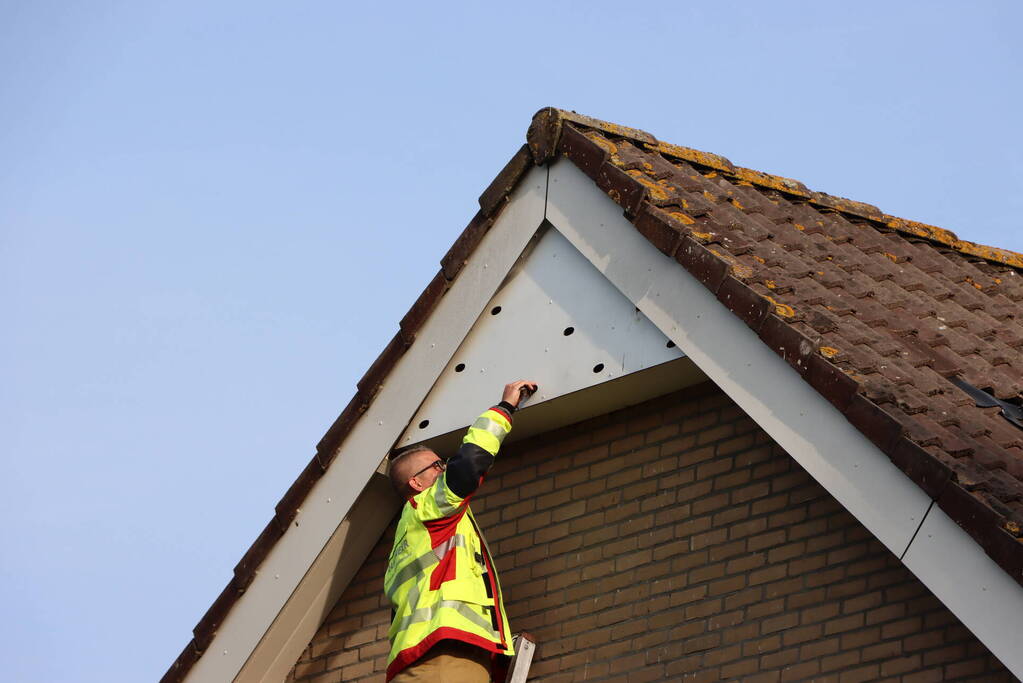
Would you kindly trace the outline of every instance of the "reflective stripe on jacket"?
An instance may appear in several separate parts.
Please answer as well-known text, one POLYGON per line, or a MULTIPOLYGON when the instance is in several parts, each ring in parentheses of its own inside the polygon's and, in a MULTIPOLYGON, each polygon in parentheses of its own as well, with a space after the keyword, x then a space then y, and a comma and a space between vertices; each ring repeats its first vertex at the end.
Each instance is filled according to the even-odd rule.
MULTIPOLYGON (((453 639, 473 644, 493 653, 513 655, 513 646, 496 571, 488 549, 470 510, 469 502, 474 492, 470 492, 463 498, 450 488, 447 470, 427 489, 408 499, 402 510, 384 581, 384 588, 395 612, 389 631, 391 645, 386 676, 389 680, 428 651, 440 639, 453 639)), ((501 443, 511 428, 511 415, 499 406, 482 413, 467 431, 459 455, 481 448, 485 457, 496 455, 501 443)))

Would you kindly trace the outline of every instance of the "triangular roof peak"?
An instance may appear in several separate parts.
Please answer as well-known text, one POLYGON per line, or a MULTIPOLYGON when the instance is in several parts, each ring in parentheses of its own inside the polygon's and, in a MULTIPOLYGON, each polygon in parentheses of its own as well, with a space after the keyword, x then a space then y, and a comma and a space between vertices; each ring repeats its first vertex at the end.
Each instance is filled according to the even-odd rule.
MULTIPOLYGON (((548 107, 534 115, 525 143, 479 198, 480 209, 442 260, 440 269, 400 323, 398 332, 362 378, 353 399, 320 441, 312 459, 276 506, 274 516, 237 566, 227 587, 194 630, 195 635, 163 680, 220 680, 220 671, 260 681, 279 671, 326 604, 327 610, 387 521, 380 510, 396 505, 380 472, 381 457, 402 437, 444 372, 539 231, 552 226, 658 329, 755 419, 889 547, 919 568, 931 564, 925 545, 910 553, 910 544, 940 511, 966 531, 1005 573, 982 580, 1023 586, 1023 431, 1008 420, 1023 391, 1023 326, 1018 318, 1023 297, 1023 254, 960 240, 950 231, 886 215, 876 207, 809 190, 796 181, 735 166, 723 157, 661 142, 649 133, 548 107), (854 453, 883 462, 875 482, 901 509, 876 513, 877 492, 849 460, 854 453), (893 487, 893 464, 910 478, 912 490, 893 487), (762 386, 769 371, 778 384, 789 382, 787 393, 762 386), (830 461, 829 445, 849 450, 847 461, 830 461), (991 401, 980 401, 971 388, 987 391, 991 401)), ((957 586, 943 583, 934 593, 954 603, 957 586)), ((979 605, 989 585, 979 585, 968 599, 979 605)), ((1007 624, 980 626, 996 640, 1007 624)), ((947 582, 951 569, 927 584, 947 582)))

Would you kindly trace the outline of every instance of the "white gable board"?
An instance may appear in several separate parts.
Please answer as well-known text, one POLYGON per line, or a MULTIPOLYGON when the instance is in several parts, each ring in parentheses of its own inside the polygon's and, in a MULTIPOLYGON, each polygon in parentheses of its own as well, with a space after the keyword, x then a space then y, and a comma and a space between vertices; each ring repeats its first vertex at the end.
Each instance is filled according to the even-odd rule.
POLYGON ((544 229, 488 304, 446 367, 400 440, 399 446, 421 441, 465 427, 477 412, 498 401, 504 384, 517 379, 533 379, 540 383, 539 392, 527 402, 531 409, 544 402, 682 357, 683 353, 628 300, 556 230, 544 229))

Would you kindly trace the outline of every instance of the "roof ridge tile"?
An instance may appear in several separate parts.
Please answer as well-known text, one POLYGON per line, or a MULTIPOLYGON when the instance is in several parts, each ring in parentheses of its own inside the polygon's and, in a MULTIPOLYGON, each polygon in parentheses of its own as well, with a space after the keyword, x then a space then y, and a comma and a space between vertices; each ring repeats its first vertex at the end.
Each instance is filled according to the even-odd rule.
POLYGON ((534 115, 527 137, 534 161, 538 165, 549 163, 556 157, 565 122, 617 137, 636 141, 648 150, 727 174, 742 182, 804 198, 814 205, 850 216, 865 219, 903 234, 918 237, 952 248, 960 253, 1023 270, 1023 254, 959 239, 954 232, 935 226, 886 214, 877 207, 866 203, 811 190, 799 181, 782 176, 737 166, 723 156, 661 141, 645 131, 547 106, 534 115))

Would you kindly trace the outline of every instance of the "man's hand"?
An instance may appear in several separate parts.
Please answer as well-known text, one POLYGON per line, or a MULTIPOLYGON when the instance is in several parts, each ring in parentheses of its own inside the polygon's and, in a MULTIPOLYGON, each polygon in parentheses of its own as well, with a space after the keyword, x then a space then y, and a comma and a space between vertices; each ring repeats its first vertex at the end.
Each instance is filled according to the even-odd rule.
POLYGON ((506 385, 503 392, 502 401, 506 402, 512 406, 517 408, 521 399, 523 398, 523 394, 526 396, 530 395, 536 391, 538 386, 535 382, 524 380, 520 380, 506 385))

